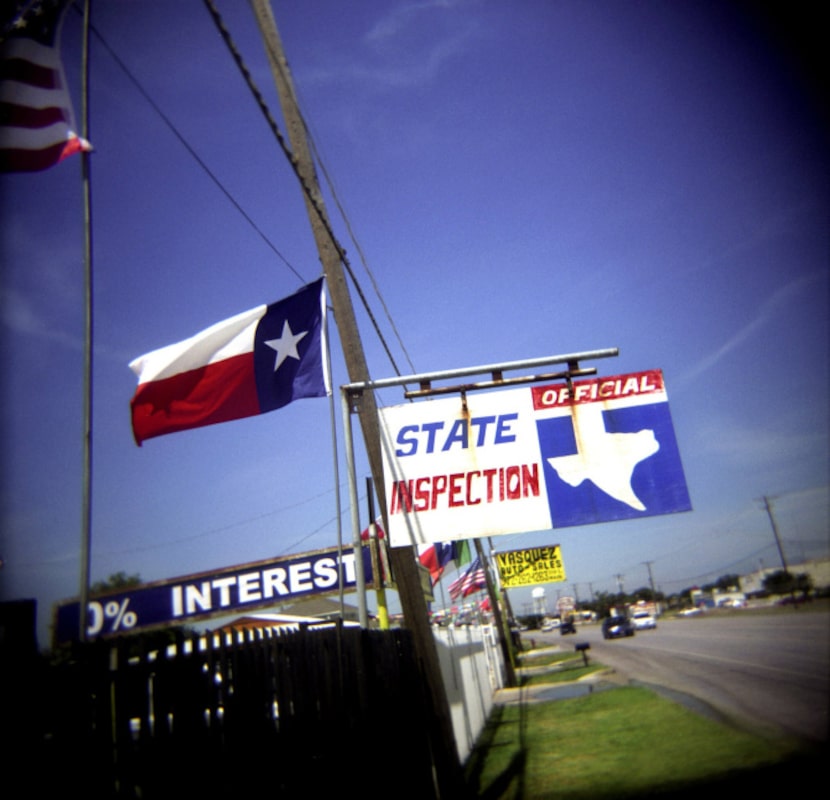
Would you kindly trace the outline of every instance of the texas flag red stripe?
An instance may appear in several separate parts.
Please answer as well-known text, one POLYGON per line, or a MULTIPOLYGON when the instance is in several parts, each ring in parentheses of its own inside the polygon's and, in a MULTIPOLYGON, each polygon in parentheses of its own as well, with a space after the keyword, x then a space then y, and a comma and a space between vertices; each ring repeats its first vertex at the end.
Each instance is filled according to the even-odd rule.
POLYGON ((253 364, 253 351, 159 380, 139 385, 131 402, 134 437, 139 444, 146 439, 165 434, 256 415, 260 413, 253 364))

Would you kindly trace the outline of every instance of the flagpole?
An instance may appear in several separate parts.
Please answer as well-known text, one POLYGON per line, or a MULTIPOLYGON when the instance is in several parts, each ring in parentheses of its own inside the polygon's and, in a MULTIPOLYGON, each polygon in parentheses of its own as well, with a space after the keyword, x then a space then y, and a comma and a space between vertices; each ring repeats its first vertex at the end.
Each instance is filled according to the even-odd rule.
MULTIPOLYGON (((91 154, 83 149, 81 156, 83 195, 85 316, 84 373, 82 436, 83 442, 82 498, 79 626, 79 641, 86 641, 86 623, 90 581, 91 536, 92 430, 92 393, 93 277, 91 183, 91 154)), ((83 15, 81 83, 82 110, 81 114, 82 138, 89 142, 89 40, 91 0, 85 0, 83 15)))
POLYGON ((474 538, 475 548, 484 571, 485 581, 485 587, 491 603, 491 607, 498 638, 505 664, 506 682, 509 687, 516 687, 516 676, 514 664, 514 657, 511 644, 507 639, 505 626, 490 570, 490 564, 485 555, 480 539, 474 538))
POLYGON ((336 519, 338 551, 338 582, 340 613, 340 619, 345 621, 344 583, 341 498, 340 493, 339 465, 336 428, 336 414, 332 375, 330 345, 328 331, 328 316, 327 297, 324 293, 322 307, 323 316, 322 323, 323 350, 326 359, 325 370, 329 400, 332 442, 334 483, 335 491, 336 519))
POLYGON ((380 545, 377 533, 377 529, 373 495, 374 491, 372 478, 368 476, 366 480, 369 517, 368 536, 369 534, 370 551, 372 555, 372 575, 375 586, 375 591, 378 608, 378 622, 380 630, 388 630, 390 626, 388 608, 386 599, 385 582, 386 577, 381 563, 380 552, 380 545))
POLYGON ((336 414, 334 392, 329 392, 329 399, 334 467, 335 498, 337 521, 338 565, 338 578, 340 613, 341 620, 345 620, 344 585, 343 552, 342 516, 337 443, 336 438, 336 414))
POLYGON ((353 545, 359 624, 364 629, 368 627, 368 615, 366 603, 365 575, 362 554, 362 543, 360 531, 358 497, 355 471, 354 466, 353 437, 351 419, 351 411, 348 394, 341 390, 341 402, 344 427, 344 435, 348 468, 352 528, 353 534, 353 545))

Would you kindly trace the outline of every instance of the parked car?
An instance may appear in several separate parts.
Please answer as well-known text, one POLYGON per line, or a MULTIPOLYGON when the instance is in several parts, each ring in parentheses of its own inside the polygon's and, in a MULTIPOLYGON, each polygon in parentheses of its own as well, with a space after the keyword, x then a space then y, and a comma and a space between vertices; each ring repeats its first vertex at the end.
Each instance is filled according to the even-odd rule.
POLYGON ((605 639, 635 636, 635 628, 629 619, 624 616, 612 616, 604 620, 602 626, 602 634, 605 639))
POLYGON ((655 629, 657 625, 655 617, 650 613, 646 611, 637 611, 632 616, 632 622, 636 630, 655 629))
POLYGON ((545 618, 540 627, 541 632, 550 632, 558 628, 560 624, 560 620, 556 618, 545 618))
POLYGON ((560 625, 560 635, 572 634, 576 634, 576 627, 574 622, 572 619, 568 619, 562 621, 560 625))

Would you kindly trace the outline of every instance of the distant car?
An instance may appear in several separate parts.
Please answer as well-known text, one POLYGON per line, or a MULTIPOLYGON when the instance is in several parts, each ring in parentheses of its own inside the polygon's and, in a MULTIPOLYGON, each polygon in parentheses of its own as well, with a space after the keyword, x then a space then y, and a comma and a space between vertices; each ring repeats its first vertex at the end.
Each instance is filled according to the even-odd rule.
POLYGON ((547 618, 541 623, 540 630, 543 632, 549 632, 554 630, 560 626, 560 619, 551 619, 547 618))
POLYGON ((656 620, 654 616, 648 612, 644 611, 637 611, 632 616, 632 622, 636 630, 655 629, 657 626, 656 620))
POLYGON ((726 598, 728 599, 723 600, 718 603, 718 608, 746 608, 746 601, 738 598, 732 599, 726 598))
POLYGON ((635 628, 629 619, 624 616, 614 616, 605 619, 602 624, 602 635, 606 639, 635 636, 635 628))
POLYGON ((573 620, 565 620, 561 622, 560 629, 560 635, 572 634, 576 634, 576 628, 575 624, 573 620))

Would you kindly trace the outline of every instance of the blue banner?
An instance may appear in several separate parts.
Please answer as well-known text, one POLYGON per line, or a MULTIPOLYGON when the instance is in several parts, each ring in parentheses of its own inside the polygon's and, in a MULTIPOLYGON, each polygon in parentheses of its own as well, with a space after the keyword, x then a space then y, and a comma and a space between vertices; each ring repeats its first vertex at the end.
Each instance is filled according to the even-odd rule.
MULTIPOLYGON (((341 563, 338 569, 338 548, 284 557, 132 587, 90 599, 87 608, 87 638, 128 633, 150 628, 166 626, 263 608, 296 601, 307 597, 338 593, 341 572, 344 589, 354 589, 356 585, 354 550, 344 548, 341 563)), ((53 638, 56 645, 78 639, 80 602, 76 600, 57 605, 53 638)), ((372 582, 372 568, 369 546, 362 547, 365 580, 368 587, 372 582)))

